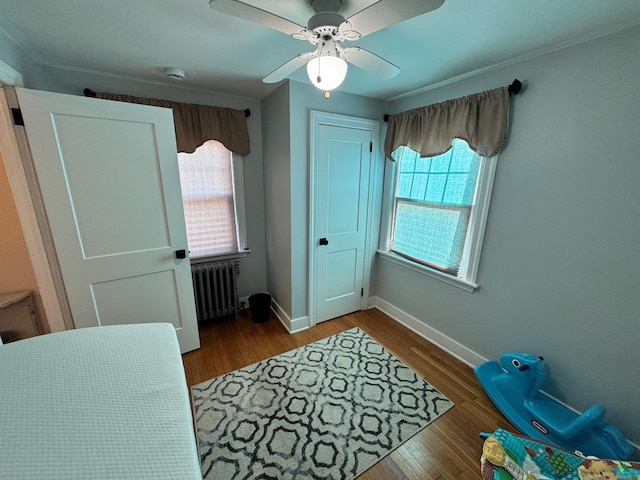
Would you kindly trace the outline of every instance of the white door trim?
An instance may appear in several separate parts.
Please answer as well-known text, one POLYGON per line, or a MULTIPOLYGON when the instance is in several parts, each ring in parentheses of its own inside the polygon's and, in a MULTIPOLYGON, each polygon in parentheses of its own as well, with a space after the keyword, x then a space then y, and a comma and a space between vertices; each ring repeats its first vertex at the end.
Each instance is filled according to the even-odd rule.
POLYGON ((375 120, 310 110, 310 121, 309 210, 309 277, 308 284, 309 288, 308 297, 309 327, 315 326, 317 322, 316 301, 316 244, 317 238, 315 222, 316 218, 316 212, 317 150, 318 129, 321 125, 325 125, 366 130, 371 131, 372 150, 367 205, 367 222, 364 255, 364 268, 363 283, 364 293, 361 300, 361 310, 369 307, 370 276, 372 264, 377 245, 377 241, 372 238, 372 229, 376 189, 375 182, 379 175, 377 171, 380 163, 379 149, 380 133, 380 122, 375 120))
POLYGON ((30 162, 29 151, 24 132, 14 128, 10 109, 19 107, 13 87, 24 87, 23 74, 0 59, 0 85, 4 86, 0 91, 0 149, 18 216, 26 243, 39 294, 46 318, 40 319, 41 325, 45 332, 55 332, 73 328, 73 324, 60 302, 53 274, 49 267, 49 261, 44 240, 38 222, 37 209, 29 187, 29 176, 23 162, 30 162))
POLYGON ((29 175, 24 163, 31 162, 30 155, 23 126, 15 130, 9 108, 18 108, 17 99, 13 88, 0 88, 0 149, 5 165, 10 186, 23 232, 46 318, 45 331, 55 332, 73 328, 73 324, 69 316, 64 314, 64 307, 59 300, 45 242, 38 223, 38 209, 30 188, 29 175))

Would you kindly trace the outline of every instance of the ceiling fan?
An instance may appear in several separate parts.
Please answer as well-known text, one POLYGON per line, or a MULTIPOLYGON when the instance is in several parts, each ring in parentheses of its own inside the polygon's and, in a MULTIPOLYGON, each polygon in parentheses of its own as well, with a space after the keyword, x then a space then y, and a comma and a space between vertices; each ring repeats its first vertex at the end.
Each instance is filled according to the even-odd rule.
POLYGON ((400 22, 436 9, 443 4, 443 0, 256 0, 209 0, 210 7, 214 10, 269 27, 287 34, 294 38, 309 41, 316 50, 299 54, 270 73, 262 80, 266 83, 275 83, 283 80, 305 64, 310 81, 317 87, 327 92, 339 86, 346 76, 348 62, 382 79, 391 79, 399 73, 398 67, 375 54, 357 46, 347 46, 342 43, 355 41, 366 35, 400 22))

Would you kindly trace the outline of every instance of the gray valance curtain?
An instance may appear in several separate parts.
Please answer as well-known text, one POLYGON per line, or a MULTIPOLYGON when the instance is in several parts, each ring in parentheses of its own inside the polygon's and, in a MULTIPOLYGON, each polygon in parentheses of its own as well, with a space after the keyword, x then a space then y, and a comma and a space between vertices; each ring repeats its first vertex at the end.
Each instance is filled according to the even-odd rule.
POLYGON ((240 155, 249 155, 250 147, 245 111, 228 108, 175 102, 171 101, 102 92, 96 92, 97 98, 171 108, 173 112, 178 152, 193 153, 200 145, 209 140, 216 140, 224 144, 226 148, 240 155))
POLYGON ((484 157, 491 157, 499 152, 506 140, 509 108, 509 95, 508 86, 395 114, 389 115, 388 126, 385 144, 385 153, 388 159, 399 146, 406 146, 420 153, 420 157, 430 157, 442 154, 450 149, 452 139, 457 138, 465 140, 474 151, 484 157))

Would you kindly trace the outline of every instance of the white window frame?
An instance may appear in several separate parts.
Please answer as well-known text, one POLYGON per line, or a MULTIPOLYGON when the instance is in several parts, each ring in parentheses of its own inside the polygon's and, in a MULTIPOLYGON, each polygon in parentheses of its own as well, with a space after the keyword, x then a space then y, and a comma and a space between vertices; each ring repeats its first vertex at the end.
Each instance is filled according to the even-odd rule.
POLYGON ((241 155, 231 152, 232 164, 232 176, 236 224, 238 248, 238 252, 240 256, 246 256, 250 251, 248 244, 248 239, 246 219, 246 205, 244 185, 244 166, 243 168, 244 159, 241 155))
POLYGON ((481 157, 476 188, 472 205, 462 258, 458 277, 411 260, 390 251, 390 245, 391 241, 397 179, 399 173, 398 162, 387 160, 387 167, 385 173, 383 207, 380 242, 378 252, 380 257, 402 266, 470 292, 474 292, 479 286, 476 282, 485 229, 489 210, 498 156, 489 157, 481 157))
POLYGON ((244 157, 230 150, 232 166, 232 178, 234 205, 236 224, 237 243, 238 251, 222 254, 189 259, 190 263, 194 264, 210 262, 216 260, 235 259, 245 257, 252 252, 248 246, 248 240, 246 216, 246 205, 244 183, 244 157))

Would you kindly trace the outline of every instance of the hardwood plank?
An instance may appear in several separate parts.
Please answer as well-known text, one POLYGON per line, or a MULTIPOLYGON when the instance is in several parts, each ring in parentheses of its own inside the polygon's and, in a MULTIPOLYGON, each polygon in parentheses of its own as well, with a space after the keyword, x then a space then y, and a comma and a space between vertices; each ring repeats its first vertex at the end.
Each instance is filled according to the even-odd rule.
POLYGON ((359 327, 414 370, 455 403, 454 407, 361 475, 360 480, 422 479, 427 480, 480 478, 479 463, 482 447, 481 432, 492 432, 498 428, 516 431, 488 399, 470 367, 376 309, 346 315, 295 334, 289 334, 272 313, 269 321, 261 324, 253 323, 248 310, 241 311, 238 319, 229 317, 200 323, 201 349, 182 355, 188 385, 192 386, 207 380, 355 327, 359 327))
POLYGON ((407 473, 403 471, 401 466, 396 463, 393 459, 388 456, 386 458, 376 464, 359 476, 359 480, 408 480, 407 473))

